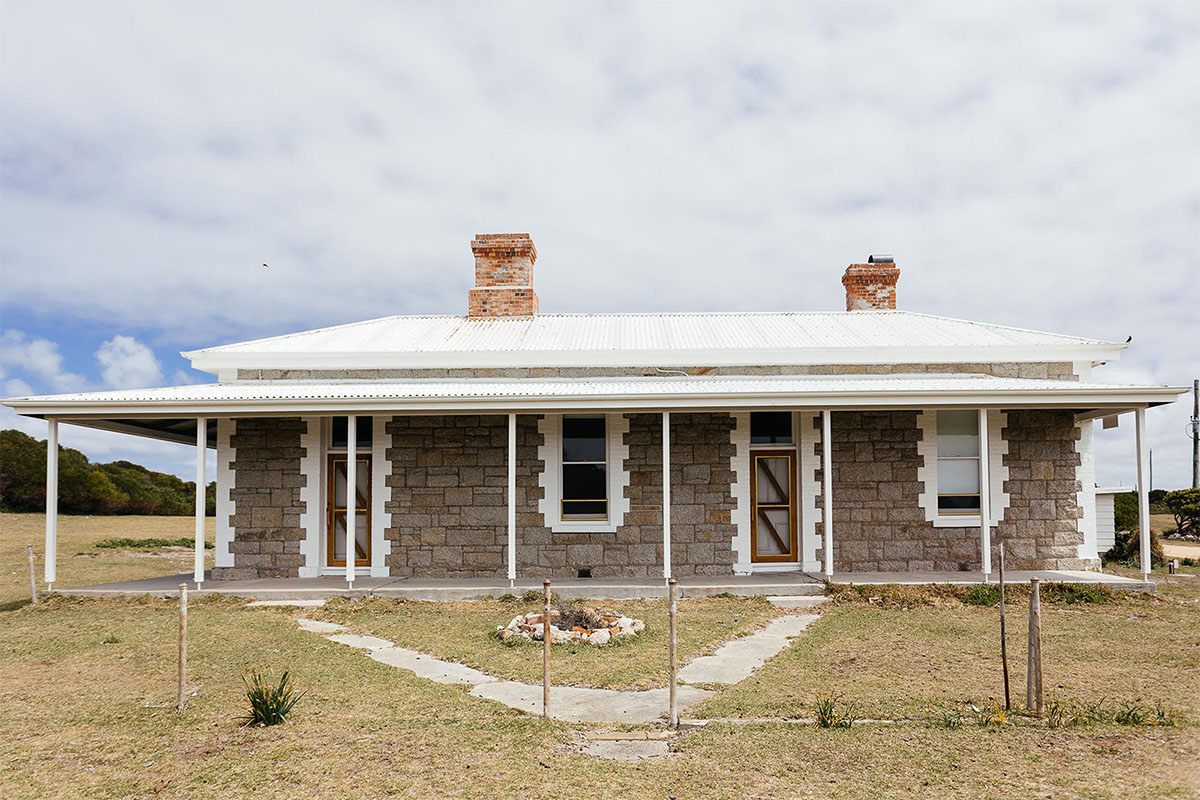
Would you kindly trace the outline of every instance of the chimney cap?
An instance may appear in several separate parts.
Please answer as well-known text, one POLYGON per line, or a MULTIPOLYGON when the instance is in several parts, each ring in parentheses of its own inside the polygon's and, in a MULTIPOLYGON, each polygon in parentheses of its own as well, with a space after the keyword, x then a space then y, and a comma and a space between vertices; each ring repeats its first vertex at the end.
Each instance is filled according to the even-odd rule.
POLYGON ((890 254, 870 254, 867 263, 876 264, 891 264, 895 263, 894 257, 890 254))

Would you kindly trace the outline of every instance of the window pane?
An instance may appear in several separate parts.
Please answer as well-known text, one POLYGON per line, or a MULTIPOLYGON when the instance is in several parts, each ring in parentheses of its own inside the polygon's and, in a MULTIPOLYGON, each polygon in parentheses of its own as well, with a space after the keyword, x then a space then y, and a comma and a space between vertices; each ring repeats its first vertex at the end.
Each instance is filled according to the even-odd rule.
MULTIPOLYGON (((332 417, 330 444, 332 448, 346 448, 348 443, 348 417, 332 417)), ((356 426, 356 447, 361 448, 369 448, 372 443, 372 426, 373 416, 358 416, 356 426)))
POLYGON ((562 419, 563 451, 563 462, 602 462, 606 461, 605 432, 605 418, 601 417, 590 418, 566 417, 562 419))
POLYGON ((752 412, 750 418, 751 442, 761 444, 792 444, 792 412, 752 412))
POLYGON ((790 459, 786 457, 766 457, 760 456, 755 458, 756 472, 755 478, 756 500, 758 504, 788 504, 790 496, 790 477, 789 473, 790 459))
POLYGON ((977 458, 963 458, 961 459, 939 459, 937 474, 937 487, 939 495, 948 494, 979 494, 979 462, 977 458))
POLYGON ((563 464, 562 500, 602 500, 607 499, 606 470, 604 465, 584 464, 563 464))
POLYGON ((980 452, 979 445, 977 412, 969 410, 965 411, 939 411, 937 418, 937 444, 939 457, 958 456, 978 456, 980 452))
POLYGON ((787 555, 791 553, 790 509, 784 508, 775 508, 765 509, 759 508, 755 527, 756 551, 759 555, 787 555))
POLYGON ((607 517, 607 502, 602 500, 598 501, 577 501, 563 500, 563 519, 603 519, 607 517))
POLYGON ((961 495, 949 496, 939 495, 938 502, 939 513, 979 513, 980 509, 979 500, 979 495, 961 495))

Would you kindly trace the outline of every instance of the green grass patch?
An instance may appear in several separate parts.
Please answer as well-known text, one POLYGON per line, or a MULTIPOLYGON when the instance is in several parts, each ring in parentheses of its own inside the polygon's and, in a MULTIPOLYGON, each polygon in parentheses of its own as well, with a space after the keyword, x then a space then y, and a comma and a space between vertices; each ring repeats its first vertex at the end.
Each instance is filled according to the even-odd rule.
MULTIPOLYGON (((194 538, 183 537, 172 539, 153 537, 146 538, 109 538, 96 542, 94 546, 101 549, 116 549, 121 548, 144 549, 157 549, 169 547, 194 547, 195 543, 194 538)), ((204 546, 206 550, 214 547, 213 543, 205 541, 204 546)))

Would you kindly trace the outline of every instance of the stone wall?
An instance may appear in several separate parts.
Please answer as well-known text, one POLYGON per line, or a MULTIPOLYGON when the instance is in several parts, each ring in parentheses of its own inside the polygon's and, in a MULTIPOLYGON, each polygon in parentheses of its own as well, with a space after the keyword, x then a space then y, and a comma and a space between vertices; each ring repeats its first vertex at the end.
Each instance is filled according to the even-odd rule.
POLYGON ((234 483, 230 491, 234 512, 229 519, 234 538, 229 547, 235 566, 214 568, 211 576, 216 580, 297 577, 303 561, 301 546, 304 536, 300 521, 305 504, 300 497, 300 490, 306 483, 300 465, 304 451, 300 444, 307 424, 299 418, 238 419, 229 443, 236 453, 233 463, 234 483))
POLYGON ((392 577, 496 577, 506 575, 507 519, 507 416, 464 415, 460 416, 396 416, 385 427, 392 438, 387 454, 393 470, 386 483, 393 489, 387 509, 393 525, 384 534, 393 543, 387 562, 392 577))
POLYGON ((1081 461, 1075 445, 1081 433, 1070 410, 1016 410, 1008 412, 1008 424, 1002 434, 1009 443, 1009 452, 1005 459, 1010 474, 1006 487, 1011 496, 1011 503, 993 541, 1005 541, 1006 565, 1014 569, 1098 569, 1098 559, 1082 559, 1078 557, 1078 546, 1084 542, 1078 523, 1083 513, 1078 504, 1079 484, 1076 471, 1081 461))
MULTIPOLYGON (((999 363, 933 363, 854 365, 760 365, 738 366, 692 366, 677 368, 694 375, 836 375, 934 373, 976 373, 1005 377, 1035 379, 1078 380, 1070 362, 1003 362, 999 363)), ((614 368, 604 367, 546 367, 542 368, 473 368, 357 370, 302 370, 242 369, 238 371, 238 380, 307 380, 330 379, 374 380, 460 378, 630 377, 660 375, 653 368, 643 367, 614 368)))

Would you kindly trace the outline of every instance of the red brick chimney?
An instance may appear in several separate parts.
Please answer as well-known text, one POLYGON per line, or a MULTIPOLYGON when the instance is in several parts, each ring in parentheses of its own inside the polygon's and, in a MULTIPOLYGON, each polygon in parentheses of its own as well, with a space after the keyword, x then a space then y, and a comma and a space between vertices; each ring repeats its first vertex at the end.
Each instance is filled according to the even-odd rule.
POLYGON ((846 311, 896 309, 896 286, 900 273, 891 255, 871 255, 866 263, 851 264, 847 268, 842 279, 846 294, 846 311))
POLYGON ((504 317, 525 317, 535 315, 538 310, 538 298, 532 287, 532 269, 537 257, 536 249, 529 234, 477 234, 471 244, 475 260, 475 287, 469 291, 469 318, 504 317))

